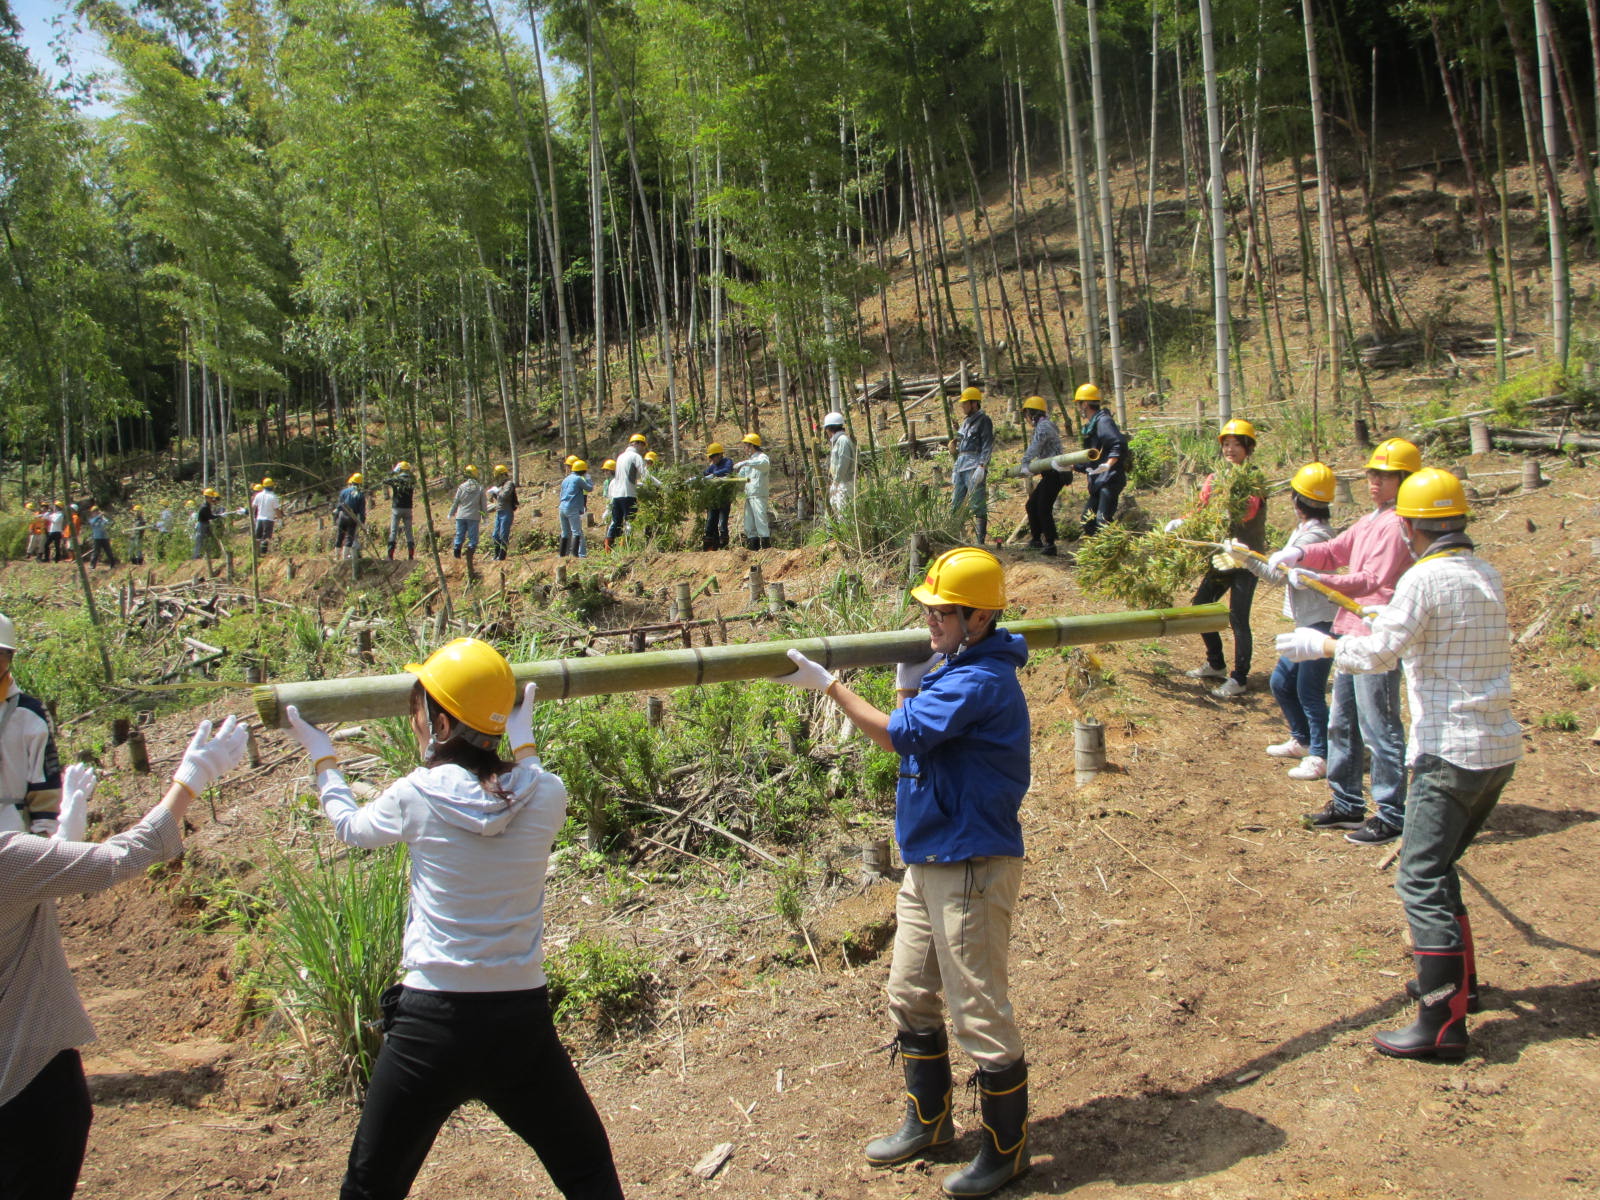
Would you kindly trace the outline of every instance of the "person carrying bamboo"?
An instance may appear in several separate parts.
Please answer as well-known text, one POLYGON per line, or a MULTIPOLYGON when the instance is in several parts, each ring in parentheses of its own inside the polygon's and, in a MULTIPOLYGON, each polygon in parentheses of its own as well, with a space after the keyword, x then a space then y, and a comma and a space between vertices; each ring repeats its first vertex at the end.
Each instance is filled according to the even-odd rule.
POLYGON ((755 432, 748 432, 740 440, 746 451, 747 457, 737 465, 734 472, 745 480, 743 527, 747 550, 771 548, 771 532, 769 498, 770 490, 770 459, 764 451, 761 436, 755 432))
POLYGON ((63 773, 60 824, 51 836, 12 830, 0 832, 0 977, 6 982, 0 1000, 0 1195, 10 1200, 66 1200, 74 1195, 94 1114, 79 1047, 94 1040, 96 1034, 79 996, 61 940, 56 904, 61 897, 106 890, 120 883, 143 878, 151 868, 182 853, 184 823, 189 806, 212 782, 244 761, 248 731, 229 717, 213 735, 210 720, 200 722, 161 801, 131 828, 99 844, 86 842, 87 807, 97 781, 94 769, 75 763, 63 773))
POLYGON ((1110 412, 1103 407, 1100 389, 1094 383, 1085 383, 1076 390, 1075 398, 1080 418, 1083 448, 1097 450, 1100 456, 1095 462, 1078 467, 1085 475, 1088 493, 1082 520, 1081 538, 1091 537, 1103 526, 1114 520, 1120 496, 1126 486, 1131 460, 1131 453, 1126 435, 1117 426, 1110 412))
POLYGON ((414 560, 415 554, 413 512, 416 483, 411 464, 406 459, 396 462, 385 483, 390 493, 391 513, 387 537, 387 558, 394 560, 401 531, 404 531, 408 560, 414 560))
MULTIPOLYGON (((1266 747, 1266 753, 1274 758, 1299 760, 1286 774, 1296 780, 1320 780, 1326 775, 1328 708, 1326 694, 1330 660, 1299 662, 1281 656, 1268 682, 1288 725, 1289 739, 1266 747)), ((1317 462, 1300 467, 1289 484, 1299 522, 1285 545, 1286 549, 1326 542, 1334 536, 1328 522, 1336 488, 1334 472, 1324 464, 1317 462)), ((1330 634, 1337 607, 1332 600, 1312 588, 1285 586, 1283 613, 1298 627, 1309 627, 1330 634)), ((1229 539, 1223 549, 1233 562, 1269 584, 1288 585, 1288 575, 1249 552, 1244 543, 1229 539)))
POLYGON ((465 554, 469 575, 478 543, 484 507, 484 492, 478 477, 478 467, 470 464, 463 468, 464 477, 455 492, 447 518, 454 521, 453 557, 460 558, 465 554))
POLYGON ((829 442, 828 470, 830 479, 829 502, 835 520, 843 519, 854 497, 856 489, 858 458, 856 445, 847 432, 845 418, 841 412, 829 412, 824 419, 823 428, 829 442))
POLYGON ((998 625, 1006 601, 1003 567, 987 550, 961 546, 938 556, 912 595, 923 605, 932 657, 896 668, 897 707, 885 714, 795 649, 787 653, 797 670, 778 680, 827 695, 874 745, 902 756, 895 807, 895 836, 907 865, 896 903, 897 926, 887 989, 908 1096, 902 1127, 865 1147, 868 1164, 887 1167, 949 1142, 954 1138, 951 1069, 945 1023, 947 1009, 959 1045, 977 1064, 976 1082, 982 1118, 977 1157, 942 1181, 948 1196, 986 1196, 1027 1168, 1028 1069, 1008 990, 1008 946, 1011 920, 1022 880, 1024 847, 1018 810, 1030 783, 1030 718, 1017 673, 1028 657, 1026 642, 998 625))
POLYGON ((338 494, 334 507, 334 514, 336 530, 335 549, 336 558, 354 559, 358 555, 360 532, 365 523, 367 514, 367 499, 362 487, 364 478, 361 472, 355 472, 348 479, 346 487, 338 494))
POLYGON ((639 485, 643 482, 648 470, 643 454, 649 442, 644 434, 635 432, 630 437, 627 447, 617 456, 614 476, 610 485, 610 522, 604 544, 606 550, 612 550, 616 541, 622 537, 637 506, 639 485))
MULTIPOLYGON (((1234 640, 1234 665, 1231 673, 1226 669, 1221 635, 1210 631, 1201 635, 1207 660, 1205 665, 1185 672, 1188 678, 1201 680, 1216 679, 1223 681, 1209 693, 1219 699, 1235 698, 1245 693, 1254 649, 1250 618, 1258 577, 1237 565, 1226 554, 1215 555, 1192 599, 1193 605, 1210 604, 1225 596, 1229 597, 1229 621, 1234 640)), ((1266 548, 1266 497, 1264 487, 1249 494, 1242 511, 1231 518, 1228 537, 1261 554, 1266 548)), ((1225 423, 1217 436, 1222 457, 1231 469, 1243 468, 1256 449, 1256 432, 1249 420, 1234 419, 1225 423)), ((1218 472, 1204 479, 1197 498, 1197 508, 1209 504, 1218 485, 1218 472)), ((1184 524, 1183 517, 1166 523, 1165 532, 1174 532, 1184 524)), ((1231 496, 1221 494, 1217 502, 1229 504, 1231 496)))
POLYGON ((309 756, 321 805, 341 842, 366 849, 406 843, 410 859, 410 895, 403 941, 402 980, 381 998, 384 1038, 351 1148, 340 1194, 346 1200, 393 1200, 407 1195, 439 1131, 452 1112, 470 1100, 480 1100, 534 1150, 564 1197, 614 1200, 622 1195, 606 1131, 553 1025, 543 953, 545 883, 553 844, 567 816, 567 791, 560 778, 542 768, 532 734, 536 684, 519 693, 509 665, 492 645, 461 637, 404 669, 417 679, 410 693, 410 721, 423 762, 365 806, 357 803, 329 738, 287 706, 288 727, 309 756), (509 743, 510 759, 499 753, 503 737, 509 743))
POLYGON ((1395 886, 1408 921, 1417 978, 1406 989, 1419 1003, 1415 1022, 1404 1028, 1373 1035, 1377 1050, 1393 1057, 1460 1059, 1469 1046, 1466 1016, 1478 1008, 1474 942, 1456 865, 1493 810, 1522 756, 1521 729, 1510 709, 1510 643, 1503 582, 1497 570, 1477 556, 1466 531, 1468 508, 1461 482, 1447 471, 1419 468, 1399 485, 1393 510, 1415 562, 1401 574, 1387 602, 1373 610, 1369 632, 1333 637, 1321 630, 1301 627, 1278 637, 1280 653, 1299 662, 1331 658, 1340 673, 1383 676, 1404 667, 1412 723, 1406 756, 1410 772, 1404 839, 1395 886))
MULTIPOLYGON (((1031 488, 1026 503, 1026 510, 1030 536, 1027 548, 1041 551, 1043 556, 1056 556, 1057 528, 1054 512, 1057 497, 1064 486, 1071 482, 1072 472, 1045 468, 1031 488)), ((1031 463, 1037 459, 1055 457, 1063 452, 1061 439, 1054 423, 1048 418, 1046 402, 1041 396, 1029 396, 1022 404, 1023 417, 1029 428, 1029 438, 1018 472, 1019 477, 1027 479, 1032 477, 1031 463)))
POLYGON ((510 468, 504 464, 497 464, 493 469, 495 483, 493 503, 496 515, 492 535, 494 545, 493 556, 496 560, 505 561, 509 549, 513 519, 519 504, 519 499, 516 481, 511 476, 510 468))
MULTIPOLYGON (((727 548, 729 543, 729 516, 731 509, 731 499, 727 497, 726 491, 719 491, 708 504, 702 550, 707 551, 727 548)), ((734 464, 726 454, 722 442, 711 442, 706 448, 708 462, 702 473, 702 478, 715 480, 728 478, 734 472, 734 464)))
POLYGON ((271 541, 280 518, 282 501, 275 489, 275 480, 271 477, 264 477, 259 484, 260 489, 252 499, 253 535, 257 542, 259 554, 265 555, 270 551, 271 541))
POLYGON ((960 398, 963 420, 950 446, 955 458, 952 474, 952 512, 959 514, 969 510, 975 521, 975 544, 983 546, 987 535, 987 469, 994 447, 993 421, 982 410, 983 393, 977 387, 968 387, 962 391, 960 398))
POLYGON ((584 526, 588 494, 595 487, 588 477, 588 463, 573 456, 568 463, 569 473, 563 480, 560 488, 558 506, 560 533, 558 556, 565 557, 569 552, 580 559, 587 556, 584 526))
MULTIPOLYGON (((1405 730, 1400 711, 1401 669, 1397 663, 1387 671, 1354 673, 1340 669, 1336 659, 1330 712, 1327 775, 1331 795, 1325 807, 1303 818, 1309 829, 1347 829, 1346 840, 1356 844, 1379 845, 1398 839, 1404 826, 1407 790, 1405 730), (1362 782, 1368 754, 1375 815, 1366 819, 1362 782)), ((1368 608, 1385 605, 1413 559, 1403 522, 1395 507, 1400 488, 1422 465, 1417 447, 1396 437, 1379 444, 1367 463, 1366 477, 1373 510, 1335 538, 1319 544, 1284 549, 1271 556, 1270 565, 1284 569, 1296 568, 1368 608)), ((1333 618, 1333 636, 1357 636, 1370 632, 1366 621, 1343 609, 1333 618)), ((1301 584, 1301 577, 1289 570, 1290 586, 1301 584)))

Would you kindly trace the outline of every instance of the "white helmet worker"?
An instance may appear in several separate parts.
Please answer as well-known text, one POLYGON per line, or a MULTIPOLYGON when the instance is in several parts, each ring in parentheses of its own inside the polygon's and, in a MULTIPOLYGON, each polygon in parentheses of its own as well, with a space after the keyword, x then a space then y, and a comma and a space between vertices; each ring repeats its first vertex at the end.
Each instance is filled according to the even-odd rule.
POLYGON ((823 423, 824 430, 833 429, 833 428, 844 429, 846 424, 843 414, 838 412, 830 412, 825 417, 823 423))
POLYGON ((14 651, 18 649, 14 624, 8 616, 0 613, 0 650, 9 650, 14 651))

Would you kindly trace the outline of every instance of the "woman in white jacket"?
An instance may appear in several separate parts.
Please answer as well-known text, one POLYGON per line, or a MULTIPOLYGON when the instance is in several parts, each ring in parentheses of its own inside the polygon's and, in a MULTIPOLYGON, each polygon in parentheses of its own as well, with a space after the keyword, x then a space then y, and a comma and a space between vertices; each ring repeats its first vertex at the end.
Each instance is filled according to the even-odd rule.
POLYGON ((411 698, 411 723, 424 752, 422 765, 365 806, 358 806, 340 770, 331 740, 288 707, 289 726, 310 756, 322 804, 341 841, 364 848, 406 842, 411 854, 411 888, 400 983, 383 996, 384 1037, 340 1192, 343 1200, 387 1200, 406 1196, 440 1127, 467 1100, 480 1099, 534 1149, 563 1196, 611 1200, 622 1195, 605 1129, 552 1023, 542 956, 544 882, 552 844, 566 816, 566 791, 559 777, 542 770, 531 735, 532 683, 514 712, 515 682, 506 659, 484 641, 462 637, 406 668, 419 679, 411 698), (509 735, 514 762, 500 759, 500 737, 509 735))

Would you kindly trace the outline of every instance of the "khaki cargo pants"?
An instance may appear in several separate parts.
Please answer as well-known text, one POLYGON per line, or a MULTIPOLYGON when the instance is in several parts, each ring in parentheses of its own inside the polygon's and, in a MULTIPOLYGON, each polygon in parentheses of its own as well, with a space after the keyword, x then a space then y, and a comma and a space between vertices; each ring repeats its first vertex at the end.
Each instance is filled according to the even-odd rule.
POLYGON ((1023 1048, 1008 996, 1008 946, 1012 915, 1020 887, 1023 859, 1011 857, 982 857, 954 863, 908 865, 897 899, 897 929, 887 990, 892 1017, 903 1032, 927 1032, 942 1028, 947 1005, 956 1041, 982 1068, 997 1070, 1022 1058, 1023 1048))

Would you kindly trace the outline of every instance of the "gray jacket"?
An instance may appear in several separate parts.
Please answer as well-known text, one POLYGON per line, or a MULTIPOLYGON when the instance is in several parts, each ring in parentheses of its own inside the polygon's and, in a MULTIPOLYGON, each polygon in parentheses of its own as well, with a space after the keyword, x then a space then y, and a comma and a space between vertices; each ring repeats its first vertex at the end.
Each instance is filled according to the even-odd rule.
MULTIPOLYGON (((1267 583, 1286 587, 1282 613, 1298 627, 1332 622, 1338 607, 1325 596, 1311 588, 1296 589, 1288 585, 1287 573, 1254 558, 1248 558, 1246 568, 1267 583)), ((1303 521, 1291 535, 1283 548, 1301 547, 1331 540, 1334 534, 1326 522, 1319 519, 1303 521)))

